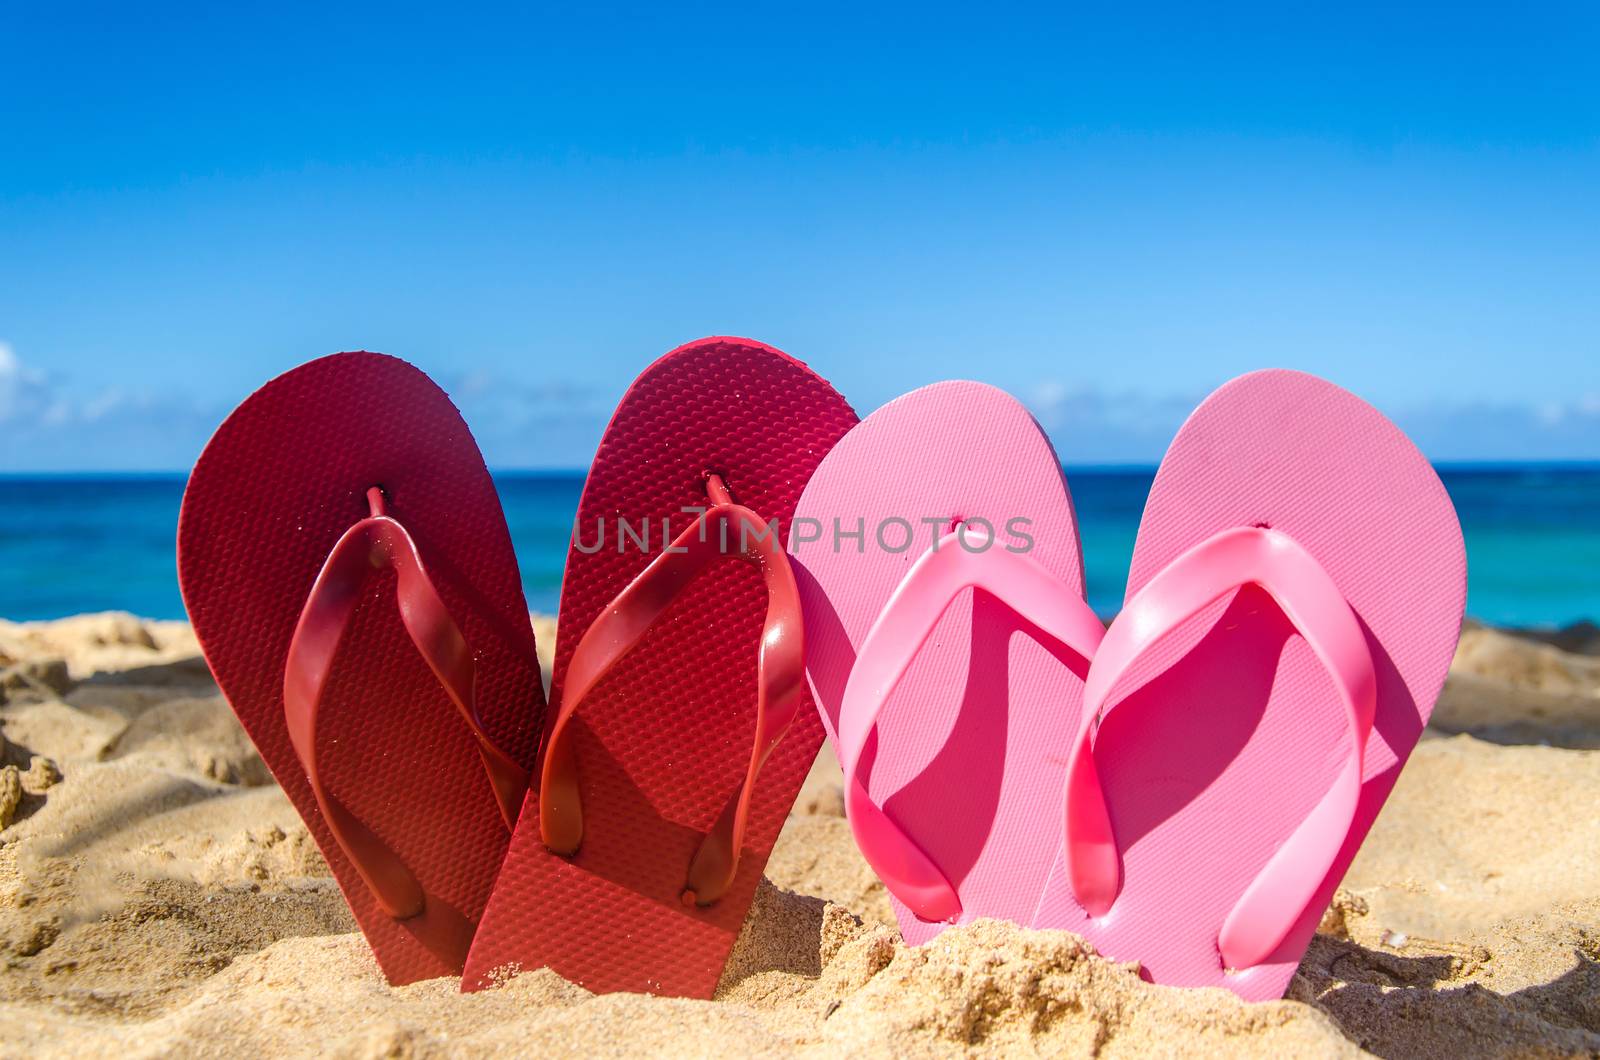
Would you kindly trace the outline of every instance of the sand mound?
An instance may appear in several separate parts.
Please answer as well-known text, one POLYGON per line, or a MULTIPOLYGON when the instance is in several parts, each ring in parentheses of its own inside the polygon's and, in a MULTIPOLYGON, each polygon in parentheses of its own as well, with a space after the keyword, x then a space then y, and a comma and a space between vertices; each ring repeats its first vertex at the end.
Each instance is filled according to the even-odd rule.
POLYGON ((1505 744, 1539 744, 1578 748, 1600 748, 1600 658, 1573 654, 1492 629, 1477 627, 1464 631, 1445 690, 1432 719, 1432 727, 1442 732, 1465 732, 1493 742, 1505 744))
POLYGON ((396 989, 383 983, 305 829, 261 765, 204 671, 186 626, 102 614, 43 624, 0 624, 0 1055, 334 1055, 371 1057, 517 1054, 926 1056, 1023 1054, 1132 1056, 1247 1055, 1600 1055, 1600 719, 1600 662, 1487 629, 1467 632, 1433 736, 1424 740, 1342 889, 1284 1002, 1249 1006, 1222 992, 1154 987, 1071 936, 982 921, 912 951, 896 941, 885 892, 851 846, 834 764, 820 761, 780 842, 715 1002, 591 995, 544 970, 521 975, 500 989, 463 997, 447 979, 396 989))

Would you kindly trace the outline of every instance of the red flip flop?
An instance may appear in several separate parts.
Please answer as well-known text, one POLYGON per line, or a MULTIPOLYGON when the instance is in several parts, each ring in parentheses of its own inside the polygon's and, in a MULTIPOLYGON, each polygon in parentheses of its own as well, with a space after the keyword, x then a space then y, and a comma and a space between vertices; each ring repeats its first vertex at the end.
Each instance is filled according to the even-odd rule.
POLYGON ((211 671, 264 760, 306 821, 388 979, 397 984, 459 973, 499 868, 528 783, 545 707, 533 636, 510 539, 496 492, 474 440, 448 397, 418 369, 396 358, 361 351, 320 358, 272 380, 233 411, 208 444, 189 479, 179 520, 178 561, 182 595, 211 671))
POLYGON ((824 737, 804 679, 798 594, 783 544, 799 495, 820 460, 857 420, 845 400, 805 365, 768 346, 740 338, 710 338, 675 349, 646 370, 625 395, 603 437, 581 499, 563 585, 549 724, 538 793, 530 797, 466 966, 463 989, 479 989, 510 971, 546 967, 595 992, 627 991, 708 999, 717 983, 777 836, 824 737))

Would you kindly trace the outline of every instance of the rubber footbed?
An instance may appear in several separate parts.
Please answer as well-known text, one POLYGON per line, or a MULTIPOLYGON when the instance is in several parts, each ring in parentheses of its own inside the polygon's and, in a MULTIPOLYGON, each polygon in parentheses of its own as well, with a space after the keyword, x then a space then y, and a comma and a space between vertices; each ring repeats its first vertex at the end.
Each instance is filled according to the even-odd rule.
MULTIPOLYGON (((989 916, 1030 923, 1056 849, 1051 825, 1064 780, 1065 760, 1078 719, 1087 662, 1053 644, 996 600, 968 589, 956 596, 881 713, 862 765, 872 764, 868 792, 953 883, 963 904, 959 923, 989 916)), ((941 535, 955 519, 987 519, 997 536, 994 548, 1021 547, 1006 527, 1020 517, 1034 542, 1029 553, 1081 599, 1084 577, 1073 509, 1058 457, 1037 423, 1011 395, 981 383, 953 381, 931 385, 897 398, 871 414, 822 462, 796 512, 822 525, 822 540, 790 543, 799 570, 807 634, 807 671, 831 738, 857 650, 909 567, 929 549, 935 529, 922 518, 942 518, 941 535), (915 527, 914 545, 896 553, 879 544, 876 530, 898 517, 915 527), (865 524, 864 544, 831 538, 834 519, 846 530, 865 524)), ((890 895, 903 936, 912 945, 926 942, 949 925, 923 921, 890 895)), ((896 527, 884 532, 889 546, 899 547, 903 533, 896 527)))
MULTIPOLYGON (((754 736, 756 652, 767 599, 757 570, 731 558, 702 574, 578 708, 572 727, 584 816, 584 842, 571 860, 548 852, 540 840, 536 793, 530 796, 467 967, 464 990, 488 985, 504 970, 546 966, 595 992, 627 991, 709 998, 737 936, 770 851, 824 737, 810 698, 760 773, 736 878, 725 896, 707 907, 685 907, 680 900, 688 865, 702 837, 742 781, 754 736)), ((576 542, 593 553, 571 547, 563 586, 552 698, 557 703, 575 644, 595 618, 671 539, 695 520, 685 507, 707 505, 704 474, 721 472, 735 500, 787 529, 797 498, 818 462, 857 419, 843 399, 804 365, 759 342, 718 337, 682 346, 648 368, 624 396, 600 444, 576 515, 576 542), (618 534, 619 517, 636 532, 649 519, 649 551, 618 534)))
POLYGON ((473 928, 486 905, 508 838, 472 737, 399 622, 392 572, 374 573, 341 644, 325 696, 316 747, 329 790, 407 862, 428 893, 426 913, 396 922, 381 911, 324 825, 283 721, 282 681, 288 645, 313 580, 340 534, 368 514, 366 489, 383 485, 391 514, 409 529, 440 592, 475 655, 479 711, 487 734, 512 757, 531 767, 545 705, 532 631, 510 540, 494 486, 466 426, 446 395, 420 371, 396 358, 363 352, 332 355, 296 368, 262 387, 225 420, 198 460, 185 494, 179 525, 179 576, 185 603, 211 670, 262 757, 309 826, 387 977, 395 984, 460 973, 473 928))
POLYGON ((1123 861, 1123 886, 1110 915, 1090 922, 1070 896, 1059 859, 1035 925, 1076 930, 1114 959, 1140 961, 1147 977, 1164 984, 1224 986, 1253 1001, 1282 996, 1320 917, 1425 725, 1453 655, 1465 598, 1465 554, 1453 506, 1432 468, 1405 436, 1370 405, 1329 383, 1298 372, 1268 371, 1242 376, 1219 389, 1196 410, 1173 441, 1151 489, 1129 574, 1129 596, 1191 546, 1230 526, 1269 526, 1292 535, 1328 571, 1365 627, 1378 678, 1378 697, 1357 816, 1340 858, 1286 940, 1264 965, 1231 974, 1224 971, 1215 941, 1224 919, 1268 859, 1327 790, 1349 751, 1343 716, 1330 677, 1267 593, 1253 586, 1240 589, 1164 637, 1117 685, 1095 739, 1094 751, 1123 861))

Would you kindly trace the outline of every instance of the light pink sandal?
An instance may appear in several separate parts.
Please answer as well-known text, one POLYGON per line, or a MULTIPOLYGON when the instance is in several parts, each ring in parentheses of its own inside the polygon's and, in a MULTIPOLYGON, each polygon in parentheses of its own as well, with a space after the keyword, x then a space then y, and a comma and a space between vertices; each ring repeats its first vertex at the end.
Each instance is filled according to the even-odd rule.
POLYGON ((1055 853, 1059 801, 1088 662, 1105 629, 1084 602, 1082 565, 1073 510, 1056 456, 1038 425, 1013 397, 980 383, 950 382, 923 388, 887 404, 854 428, 821 462, 800 500, 789 536, 805 614, 807 675, 845 772, 847 811, 859 847, 890 891, 904 938, 913 945, 928 940, 948 924, 988 916, 1029 922, 1055 853))
POLYGON ((1060 814, 1063 843, 1033 924, 1077 931, 1114 959, 1139 961, 1147 978, 1163 984, 1223 986, 1252 1001, 1282 996, 1331 896, 1420 734, 1453 656, 1465 598, 1465 554, 1454 508, 1430 465, 1400 431, 1366 403, 1322 380, 1296 372, 1266 370, 1235 379, 1206 400, 1179 431, 1156 477, 1140 528, 1125 606, 1093 659, 1060 814))

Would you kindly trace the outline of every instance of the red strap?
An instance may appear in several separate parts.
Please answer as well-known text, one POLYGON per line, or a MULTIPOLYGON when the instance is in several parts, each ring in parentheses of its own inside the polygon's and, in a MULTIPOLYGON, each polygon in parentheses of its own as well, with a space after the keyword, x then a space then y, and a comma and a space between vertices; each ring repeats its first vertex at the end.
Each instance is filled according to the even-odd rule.
POLYGON ((713 504, 607 606, 584 633, 567 667, 559 710, 547 744, 540 789, 540 826, 544 845, 559 854, 574 855, 582 842, 584 827, 577 763, 568 728, 578 705, 622 658, 633 649, 671 604, 699 574, 726 555, 752 562, 762 571, 769 601, 759 651, 755 738, 744 781, 702 841, 689 867, 683 896, 686 904, 708 904, 723 895, 735 876, 755 781, 765 760, 797 716, 802 699, 803 659, 801 611, 795 577, 775 532, 750 509, 734 504, 720 477, 712 474, 706 484, 713 504))
POLYGON ((483 730, 475 705, 475 666, 465 640, 428 575, 416 545, 404 526, 386 513, 381 487, 368 490, 371 515, 352 526, 334 545, 307 598, 289 646, 284 676, 284 708, 288 732, 319 808, 334 837, 386 913, 399 920, 420 914, 425 903, 421 885, 400 857, 324 788, 314 736, 326 686, 342 637, 359 604, 366 575, 387 566, 397 573, 396 596, 407 632, 472 733, 508 832, 514 828, 529 781, 529 773, 493 744, 483 730))

